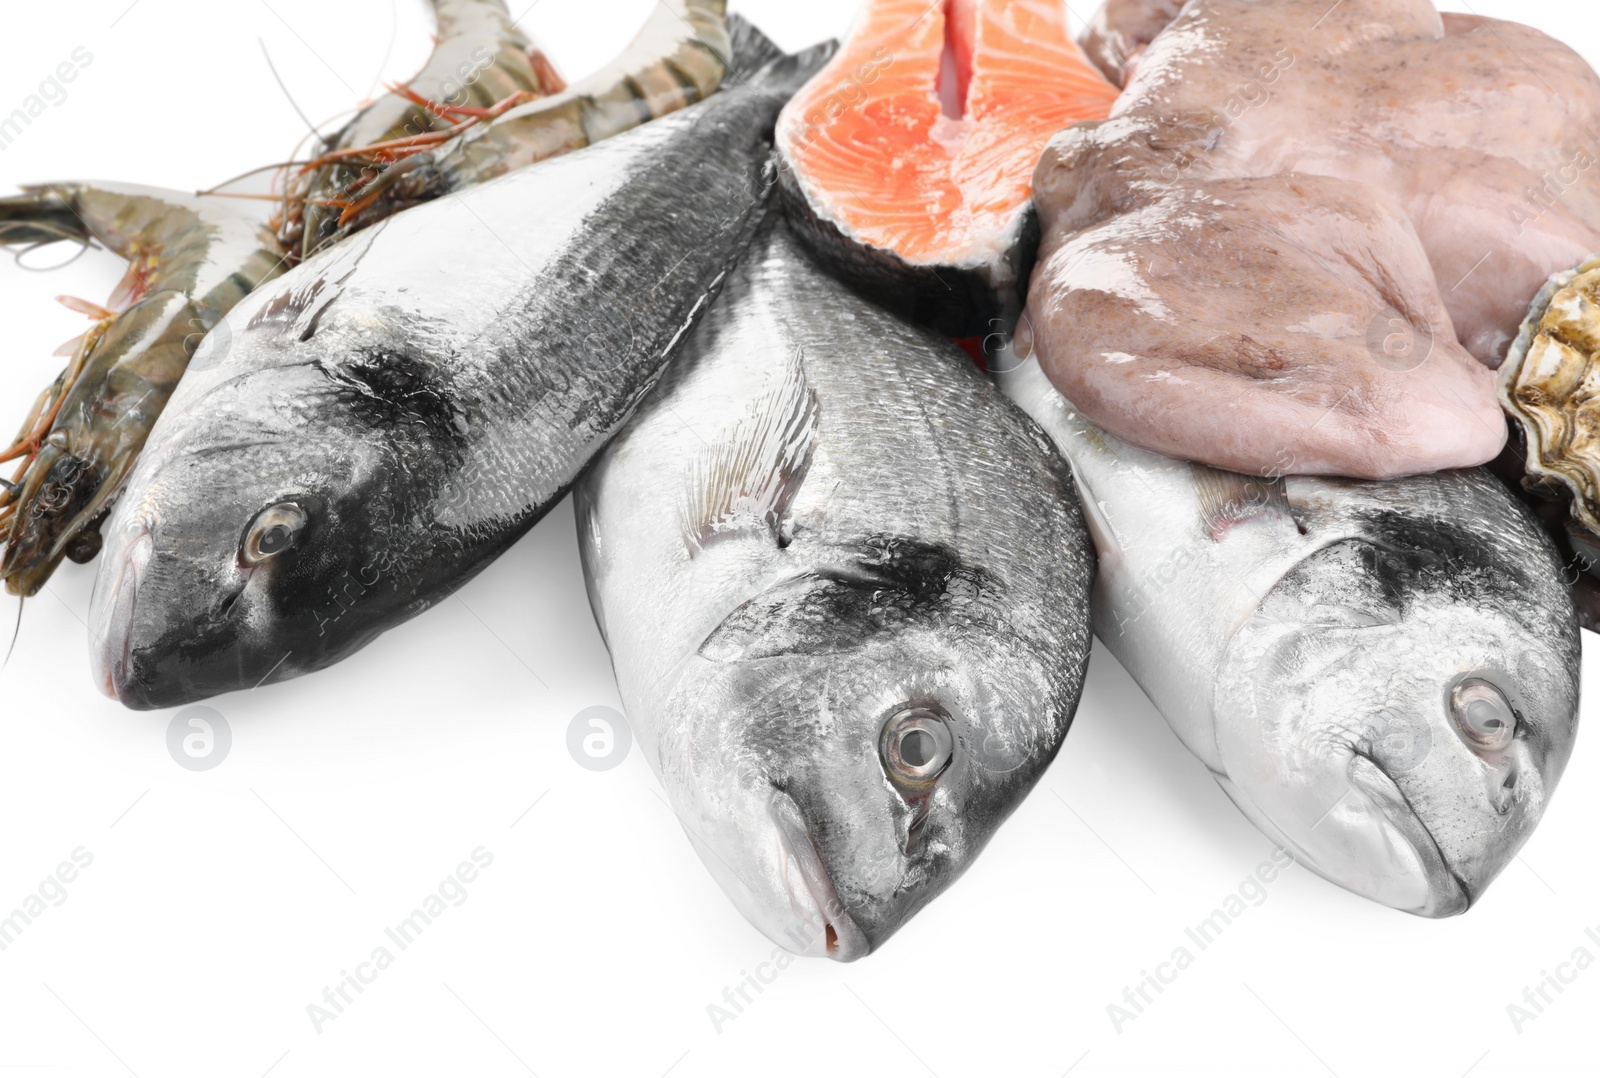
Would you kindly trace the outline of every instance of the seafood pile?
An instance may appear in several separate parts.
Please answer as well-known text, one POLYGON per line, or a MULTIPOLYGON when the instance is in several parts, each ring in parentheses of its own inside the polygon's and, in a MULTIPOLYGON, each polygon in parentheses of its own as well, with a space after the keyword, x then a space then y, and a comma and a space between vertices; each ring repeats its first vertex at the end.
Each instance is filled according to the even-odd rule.
POLYGON ((1594 434, 1600 331, 1600 187, 1587 165, 1552 205, 1522 206, 1527 182, 1600 141, 1600 78, 1567 46, 1516 24, 1440 14, 1428 0, 1110 0, 1075 42, 1064 5, 1018 0, 867 0, 847 39, 787 54, 717 0, 663 0, 622 56, 569 86, 499 0, 433 0, 440 33, 429 65, 277 172, 265 222, 218 190, 198 195, 88 182, 31 187, 0 203, 0 243, 99 242, 130 263, 108 303, 70 302, 93 320, 7 453, 20 469, 0 493, 7 588, 34 595, 63 559, 99 562, 90 618, 90 662, 100 688, 132 708, 168 707, 319 671, 453 594, 573 491, 587 591, 635 734, 696 852, 749 922, 791 951, 849 961, 873 951, 960 875, 1062 751, 1098 635, 1245 815, 1304 865, 1350 892, 1426 918, 1468 911, 1537 827, 1575 746, 1582 623, 1598 624, 1600 574, 1600 439, 1594 434))
POLYGON ((821 53, 781 59, 697 106, 567 155, 392 217, 311 259, 241 303, 230 315, 231 346, 225 361, 187 375, 155 427, 110 521, 90 618, 100 635, 94 667, 106 690, 134 706, 161 707, 322 668, 446 597, 533 526, 632 412, 750 239, 766 202, 771 123, 790 92, 820 65, 821 53), (470 268, 450 263, 446 250, 464 245, 477 252, 470 268))

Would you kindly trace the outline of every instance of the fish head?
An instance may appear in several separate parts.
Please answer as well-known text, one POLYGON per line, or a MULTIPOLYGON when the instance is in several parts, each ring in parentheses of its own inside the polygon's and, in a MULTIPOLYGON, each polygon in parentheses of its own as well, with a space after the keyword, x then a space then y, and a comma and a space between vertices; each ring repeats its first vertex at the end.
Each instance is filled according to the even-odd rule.
POLYGON ((243 369, 222 379, 204 371, 195 386, 187 382, 158 423, 104 532, 104 558, 90 609, 91 655, 97 680, 107 693, 134 708, 159 708, 291 677, 335 663, 426 602, 427 590, 415 567, 428 564, 425 531, 415 526, 436 508, 419 503, 417 480, 438 463, 425 429, 418 435, 409 416, 384 415, 390 403, 372 388, 403 366, 383 343, 342 351, 320 334, 314 345, 236 340, 230 361, 243 369))
POLYGON ((1501 495, 1464 528, 1420 514, 1379 513, 1355 535, 1323 546, 1282 577, 1232 638, 1216 683, 1214 702, 1223 787, 1252 820, 1306 866, 1353 892, 1416 915, 1439 917, 1464 912, 1514 856, 1537 824, 1571 753, 1577 722, 1577 627, 1553 552, 1531 527, 1486 531, 1492 521, 1520 522, 1520 510, 1501 495))
POLYGON ((802 574, 746 602, 719 624, 685 663, 660 713, 658 766, 679 818, 707 866, 748 919, 774 941, 797 953, 850 961, 874 949, 961 874, 1043 772, 1064 739, 1083 674, 1085 639, 1053 653, 1021 639, 1000 605, 980 596, 972 580, 948 579, 920 595, 876 574, 802 574))

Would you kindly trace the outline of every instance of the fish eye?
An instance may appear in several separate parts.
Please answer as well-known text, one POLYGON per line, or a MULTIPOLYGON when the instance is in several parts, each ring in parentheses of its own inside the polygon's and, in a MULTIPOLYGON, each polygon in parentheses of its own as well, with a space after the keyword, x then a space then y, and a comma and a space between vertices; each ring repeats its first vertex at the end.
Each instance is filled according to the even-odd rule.
POLYGON ((1450 705, 1453 718, 1460 733, 1469 746, 1481 752, 1500 752, 1509 747, 1517 732, 1518 718, 1510 703, 1498 687, 1481 678, 1471 678, 1462 682, 1452 691, 1450 705))
POLYGON ((307 514, 303 507, 293 502, 283 502, 268 506, 260 511, 247 528, 240 550, 241 559, 246 565, 255 566, 295 545, 308 520, 307 514))
POLYGON ((907 783, 924 783, 932 781, 948 766, 954 751, 954 739, 947 720, 937 712, 922 706, 900 710, 885 723, 881 741, 881 756, 891 777, 907 783))

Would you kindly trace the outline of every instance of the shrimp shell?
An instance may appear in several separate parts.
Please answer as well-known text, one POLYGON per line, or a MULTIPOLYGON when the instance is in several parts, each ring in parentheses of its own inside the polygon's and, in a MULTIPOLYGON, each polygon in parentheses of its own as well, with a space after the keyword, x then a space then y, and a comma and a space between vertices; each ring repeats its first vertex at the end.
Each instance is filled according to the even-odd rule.
MULTIPOLYGON (((77 341, 66 372, 41 398, 6 459, 25 458, 20 472, 1 496, 8 540, 0 571, 12 594, 35 595, 65 555, 86 562, 99 550, 97 526, 126 477, 153 424, 206 335, 242 297, 283 270, 282 255, 270 233, 228 204, 179 192, 109 184, 73 183, 24 188, 24 194, 0 201, 0 243, 33 243, 44 237, 96 241, 129 261, 129 270, 106 309, 78 301, 67 304, 96 318, 92 328, 77 341)), ((207 357, 227 344, 207 339, 207 357)))
POLYGON ((469 124, 446 143, 406 156, 362 193, 365 202, 340 225, 340 235, 348 235, 402 209, 505 174, 550 157, 589 145, 702 100, 717 90, 730 69, 732 50, 725 0, 661 0, 626 50, 601 70, 552 96, 521 104, 484 123, 469 124))
POLYGON ((425 67, 413 78, 367 106, 326 143, 321 156, 293 176, 288 184, 285 210, 276 222, 280 241, 295 260, 302 260, 340 236, 350 206, 359 204, 387 167, 416 148, 438 144, 466 119, 502 103, 519 103, 564 88, 550 63, 517 26, 502 0, 434 0, 437 44, 425 67))

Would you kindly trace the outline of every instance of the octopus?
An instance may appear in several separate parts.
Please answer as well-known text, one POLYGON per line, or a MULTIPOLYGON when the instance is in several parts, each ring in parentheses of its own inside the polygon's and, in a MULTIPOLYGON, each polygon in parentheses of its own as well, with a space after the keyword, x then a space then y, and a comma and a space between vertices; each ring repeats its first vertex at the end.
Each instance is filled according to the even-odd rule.
POLYGON ((1125 86, 1134 65, 1153 40, 1181 11, 1185 0, 1108 0, 1080 34, 1079 43, 1089 57, 1115 86, 1125 86))
POLYGON ((1125 89, 1107 119, 1070 127, 1050 141, 1033 184, 1043 238, 1017 345, 1036 354, 1055 386, 1089 418, 1134 445, 1227 470, 1261 475, 1316 474, 1379 479, 1487 464, 1507 443, 1494 373, 1517 334, 1530 299, 1549 277, 1600 249, 1600 78, 1574 50, 1531 27, 1473 16, 1441 15, 1428 0, 1189 0, 1113 0, 1089 29, 1104 45, 1096 59, 1125 89))

